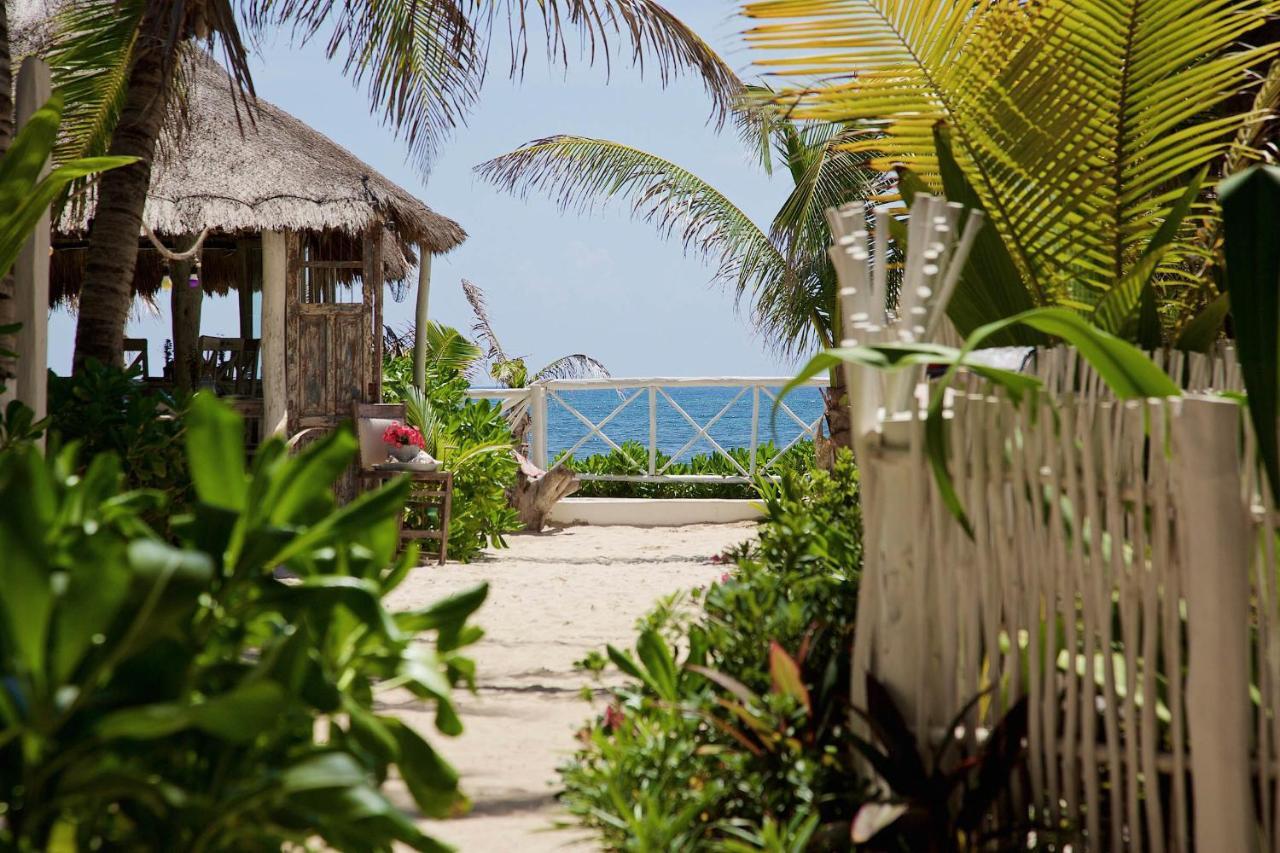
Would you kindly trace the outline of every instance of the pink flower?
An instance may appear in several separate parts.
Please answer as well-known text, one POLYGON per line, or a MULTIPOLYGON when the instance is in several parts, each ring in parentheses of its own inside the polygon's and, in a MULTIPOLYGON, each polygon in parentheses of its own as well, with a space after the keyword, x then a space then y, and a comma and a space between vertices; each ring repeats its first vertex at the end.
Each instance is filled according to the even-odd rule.
POLYGON ((728 583, 731 579, 731 573, 726 572, 721 575, 720 579, 720 583, 728 583))
POLYGON ((621 710, 616 706, 610 704, 605 711, 603 721, 603 728, 607 731, 613 732, 625 722, 625 716, 621 710))
POLYGON ((420 431, 416 428, 409 426, 402 426, 398 421, 394 421, 385 430, 382 437, 385 444, 396 446, 407 446, 412 445, 425 450, 425 441, 420 431))

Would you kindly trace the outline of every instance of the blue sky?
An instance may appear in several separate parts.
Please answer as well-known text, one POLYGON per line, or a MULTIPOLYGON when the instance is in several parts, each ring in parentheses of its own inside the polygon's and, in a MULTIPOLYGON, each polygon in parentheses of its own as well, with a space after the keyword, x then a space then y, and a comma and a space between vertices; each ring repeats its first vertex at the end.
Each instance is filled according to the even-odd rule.
MULTIPOLYGON (((476 178, 472 167, 530 140, 560 132, 604 137, 640 147, 675 161, 715 184, 758 222, 766 224, 786 196, 785 180, 768 178, 752 163, 732 129, 718 132, 708 121, 711 105, 697 80, 679 79, 664 90, 655 76, 615 63, 611 73, 573 61, 569 70, 549 67, 533 50, 523 80, 508 81, 506 44, 496 44, 488 80, 470 121, 443 144, 426 179, 406 157, 406 146, 370 115, 366 98, 316 46, 298 49, 280 37, 254 61, 254 78, 258 94, 320 130, 439 211, 459 221, 469 233, 469 241, 434 263, 431 297, 432 318, 468 330, 472 320, 459 283, 463 276, 480 285, 488 295, 491 317, 508 353, 526 355, 536 367, 570 351, 593 354, 620 376, 783 375, 794 368, 768 350, 723 288, 708 285, 712 269, 615 205, 588 216, 562 212, 540 196, 522 200, 502 193, 476 178)), ((751 59, 738 36, 742 23, 733 0, 669 0, 666 5, 715 46, 740 73, 748 73, 751 59)), ((50 367, 64 374, 69 368, 75 319, 60 310, 50 318, 50 367)), ((206 298, 202 331, 207 334, 237 334, 235 298, 206 298)), ((171 335, 166 303, 163 316, 134 319, 127 334, 151 338, 153 371, 158 370, 160 342, 171 335)), ((395 326, 412 318, 412 295, 402 305, 387 299, 386 317, 395 326)), ((541 46, 535 33, 530 48, 541 46)))

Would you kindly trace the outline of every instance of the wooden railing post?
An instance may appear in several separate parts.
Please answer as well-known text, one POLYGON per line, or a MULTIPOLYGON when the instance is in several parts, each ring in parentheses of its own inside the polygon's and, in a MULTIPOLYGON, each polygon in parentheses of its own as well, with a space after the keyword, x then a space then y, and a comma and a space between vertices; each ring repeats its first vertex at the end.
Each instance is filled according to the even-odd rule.
POLYGON ((1248 519, 1241 495, 1238 436, 1240 409, 1235 403, 1218 399, 1189 398, 1171 403, 1176 413, 1172 420, 1172 490, 1186 594, 1188 651, 1188 666, 1186 699, 1196 845, 1198 850, 1251 851, 1257 848, 1250 778, 1250 700, 1249 633, 1251 544, 1248 519))
POLYGON ((532 451, 534 464, 544 470, 548 470, 549 465, 548 454, 548 445, 547 388, 542 385, 533 385, 530 402, 531 412, 531 425, 534 435, 532 451))

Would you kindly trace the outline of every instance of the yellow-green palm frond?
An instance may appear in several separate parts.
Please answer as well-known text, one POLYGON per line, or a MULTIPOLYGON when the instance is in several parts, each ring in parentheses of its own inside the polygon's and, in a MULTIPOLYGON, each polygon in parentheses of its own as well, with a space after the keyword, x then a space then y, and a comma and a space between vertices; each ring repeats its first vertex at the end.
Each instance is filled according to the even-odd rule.
MULTIPOLYGON (((800 54, 767 63, 802 85, 779 96, 797 116, 842 122, 876 136, 853 144, 852 150, 877 150, 879 168, 905 163, 939 189, 934 133, 940 123, 950 128, 957 159, 1035 302, 1074 304, 1086 310, 1141 264, 1152 239, 1174 210, 1190 177, 1225 154, 1251 116, 1224 111, 1224 102, 1252 84, 1247 70, 1276 52, 1276 46, 1244 48, 1239 41, 1278 7, 1270 0, 1046 0, 1032 4, 1009 0, 975 3, 952 0, 760 0, 747 5, 747 15, 760 23, 746 35, 753 46, 800 54)), ((1156 273, 1180 263, 1192 249, 1181 234, 1164 248, 1156 273)))

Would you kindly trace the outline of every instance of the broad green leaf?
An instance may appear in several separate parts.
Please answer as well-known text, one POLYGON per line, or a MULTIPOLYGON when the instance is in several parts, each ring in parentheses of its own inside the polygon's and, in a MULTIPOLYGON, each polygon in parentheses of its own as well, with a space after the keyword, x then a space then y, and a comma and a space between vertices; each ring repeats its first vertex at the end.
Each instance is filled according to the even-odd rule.
POLYGON ((437 753, 435 749, 410 727, 400 720, 393 718, 380 718, 398 743, 399 757, 396 764, 416 802, 425 815, 435 818, 452 817, 466 804, 458 789, 459 778, 455 769, 437 753))
POLYGON ((277 722, 286 696, 278 684, 266 680, 257 680, 199 704, 161 703, 109 713, 97 726, 97 734, 104 739, 124 738, 147 740, 159 739, 189 728, 195 728, 234 743, 248 743, 277 722))
POLYGON ((337 606, 345 607, 368 628, 379 631, 390 639, 400 639, 401 632, 383 605, 379 588, 375 583, 366 579, 346 576, 318 575, 287 583, 277 582, 263 596, 263 603, 281 608, 287 616, 294 617, 296 608, 317 609, 331 609, 337 606))
POLYGON ((1138 348, 1097 328, 1073 311, 1061 308, 1040 308, 990 324, 975 331, 933 393, 926 424, 926 444, 929 461, 945 504, 971 537, 973 531, 946 466, 948 457, 943 411, 946 390, 959 367, 966 366, 966 358, 987 339, 1011 326, 1025 324, 1043 333, 1059 338, 1075 348, 1119 399, 1176 397, 1181 395, 1180 387, 1138 348))
POLYGON ((194 397, 187 414, 187 427, 185 435, 187 454, 192 480, 199 500, 210 506, 239 512, 245 510, 248 487, 245 470, 243 422, 239 415, 218 401, 211 393, 200 393, 194 397))
POLYGON ((1277 420, 1280 410, 1277 400, 1280 367, 1280 240, 1275 239, 1280 218, 1280 167, 1254 166, 1221 182, 1219 189, 1224 221, 1225 280, 1230 300, 1237 351, 1248 396, 1248 408, 1258 443, 1258 450, 1274 497, 1280 500, 1280 441, 1277 436, 1277 420))
POLYGON ((1176 349, 1194 352, 1207 352, 1220 336, 1226 317, 1230 311, 1230 301, 1228 293, 1220 294, 1184 326, 1176 342, 1176 349))
POLYGON ((283 771, 280 778, 280 786, 287 794, 363 785, 367 780, 367 773, 349 754, 341 752, 328 751, 306 757, 283 771))
POLYGON ((410 481, 401 476, 379 489, 363 493, 349 503, 305 530, 279 551, 270 562, 274 564, 283 564, 300 555, 306 554, 327 543, 352 538, 359 538, 368 527, 378 524, 393 524, 403 509, 410 490, 410 481))
POLYGON ((680 698, 678 688, 678 673, 674 658, 666 643, 657 631, 650 629, 641 633, 636 646, 637 653, 647 670, 659 696, 670 701, 676 701, 680 698))
POLYGON ((406 632, 415 634, 421 632, 446 628, 459 628, 486 600, 489 590, 488 583, 483 583, 469 589, 450 595, 435 602, 428 607, 413 611, 403 611, 395 614, 396 623, 406 632))
POLYGON ((606 650, 609 658, 623 673, 643 683, 656 693, 660 693, 656 684, 648 674, 625 652, 611 645, 607 645, 606 650))

